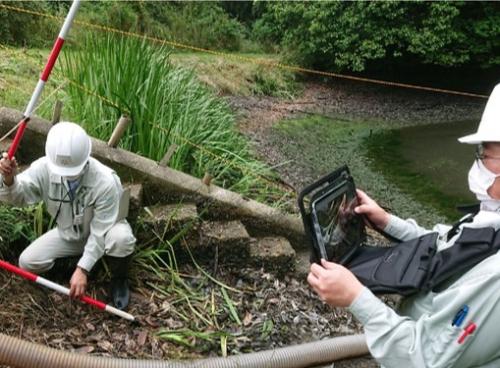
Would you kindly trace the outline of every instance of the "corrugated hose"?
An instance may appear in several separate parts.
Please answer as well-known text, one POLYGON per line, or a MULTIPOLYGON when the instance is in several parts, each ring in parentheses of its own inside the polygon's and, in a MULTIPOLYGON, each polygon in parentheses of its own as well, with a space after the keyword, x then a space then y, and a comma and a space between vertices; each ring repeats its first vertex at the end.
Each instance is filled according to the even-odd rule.
POLYGON ((196 360, 176 361, 122 359, 94 356, 69 352, 55 349, 2 334, 0 334, 0 363, 15 368, 164 368, 189 368, 193 367, 214 368, 295 368, 312 367, 322 364, 326 364, 343 359, 352 358, 368 354, 368 350, 365 338, 363 334, 338 337, 304 344, 264 351, 226 357, 219 357, 196 360))

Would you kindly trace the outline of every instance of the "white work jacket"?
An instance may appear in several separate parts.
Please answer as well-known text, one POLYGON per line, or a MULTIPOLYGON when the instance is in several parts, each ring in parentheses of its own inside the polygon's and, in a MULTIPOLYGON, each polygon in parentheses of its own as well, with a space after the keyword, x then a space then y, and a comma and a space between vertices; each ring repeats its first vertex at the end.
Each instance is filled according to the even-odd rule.
POLYGON ((119 178, 114 171, 91 157, 85 168, 79 184, 73 196, 70 193, 68 185, 62 177, 53 173, 49 170, 47 157, 42 157, 32 163, 28 169, 15 176, 14 182, 10 187, 4 184, 3 177, 0 183, 0 200, 18 206, 30 205, 44 201, 50 215, 56 218, 57 226, 60 236, 64 239, 70 241, 86 241, 83 254, 77 265, 85 270, 90 271, 96 262, 103 256, 105 247, 105 235, 117 221, 121 220, 120 201, 123 193, 123 189, 119 178))
MULTIPOLYGON (((404 300, 398 313, 386 305, 366 288, 362 292, 349 308, 355 317, 363 324, 368 346, 371 353, 384 368, 447 368, 500 367, 500 253, 496 253, 449 283, 446 288, 438 292, 423 292, 404 300), (463 321, 457 326, 451 324, 465 305, 469 309, 463 321), (473 323, 476 327, 472 333, 467 334, 465 329, 469 327, 471 332, 473 323)), ((437 242, 438 252, 453 245, 464 227, 480 228, 485 227, 500 228, 500 214, 494 212, 480 211, 471 223, 465 223, 460 226, 460 232, 447 242, 446 235, 451 226, 437 225, 432 230, 440 234, 437 242)), ((403 241, 424 235, 430 231, 420 227, 412 220, 403 220, 392 215, 385 232, 403 241)))

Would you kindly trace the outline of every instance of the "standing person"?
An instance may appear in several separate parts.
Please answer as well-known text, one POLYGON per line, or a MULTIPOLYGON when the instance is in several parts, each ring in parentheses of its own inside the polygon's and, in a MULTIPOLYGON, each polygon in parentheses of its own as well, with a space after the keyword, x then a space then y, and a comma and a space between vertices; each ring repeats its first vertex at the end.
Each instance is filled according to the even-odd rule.
MULTIPOLYGON (((363 325, 370 352, 384 368, 463 367, 500 367, 500 342, 498 331, 500 320, 500 253, 494 253, 462 274, 454 276, 436 290, 422 291, 405 299, 397 312, 385 304, 367 288, 363 286, 353 273, 343 266, 322 260, 321 265, 313 264, 307 280, 323 301, 333 306, 347 307, 363 325)), ((438 252, 460 244, 481 243, 476 239, 465 239, 467 234, 479 234, 478 229, 487 229, 491 243, 498 244, 500 237, 500 146, 500 83, 491 94, 477 132, 458 140, 463 143, 479 145, 476 157, 468 175, 469 187, 480 202, 480 209, 470 222, 464 222, 450 233, 451 226, 437 225, 430 231, 418 226, 414 220, 404 220, 389 214, 362 191, 358 191, 360 205, 354 209, 359 214, 366 216, 375 226, 394 238, 405 241, 433 232, 437 233, 436 247, 438 252)))
POLYGON ((111 291, 114 306, 120 309, 125 309, 129 303, 128 266, 136 241, 131 228, 122 212, 127 208, 122 186, 119 178, 113 170, 91 157, 91 139, 84 130, 76 124, 68 122, 61 122, 52 127, 48 133, 45 148, 45 156, 33 162, 29 168, 16 176, 17 163, 15 159, 9 160, 5 153, 0 161, 0 200, 18 206, 30 205, 43 201, 49 213, 58 225, 37 239, 22 252, 19 259, 19 267, 37 274, 50 270, 58 258, 82 255, 70 280, 70 296, 78 298, 84 295, 87 285, 87 276, 97 261, 105 254, 112 274, 111 291))

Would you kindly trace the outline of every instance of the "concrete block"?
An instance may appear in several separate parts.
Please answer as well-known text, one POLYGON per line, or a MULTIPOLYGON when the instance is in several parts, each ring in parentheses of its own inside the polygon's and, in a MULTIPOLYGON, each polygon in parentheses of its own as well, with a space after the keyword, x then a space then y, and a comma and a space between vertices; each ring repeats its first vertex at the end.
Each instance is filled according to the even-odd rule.
POLYGON ((13 140, 9 138, 7 138, 2 141, 0 141, 0 152, 7 152, 11 145, 13 140))
POLYGON ((290 243, 286 238, 277 236, 278 237, 267 237, 257 238, 250 248, 250 256, 253 264, 259 267, 263 267, 269 271, 284 272, 289 271, 294 268, 296 253, 290 243))
POLYGON ((167 239, 176 234, 182 231, 185 231, 186 235, 195 233, 199 225, 199 220, 196 205, 192 203, 184 203, 180 204, 160 205, 157 206, 146 207, 141 211, 140 220, 144 225, 140 234, 138 234, 140 239, 144 240, 150 238, 149 230, 153 229, 157 235, 165 239, 167 239))
POLYGON ((220 258, 226 260, 230 260, 248 262, 249 246, 251 239, 244 225, 239 221, 210 221, 208 222, 203 222, 200 229, 200 242, 199 246, 210 252, 215 251, 216 250, 220 258))

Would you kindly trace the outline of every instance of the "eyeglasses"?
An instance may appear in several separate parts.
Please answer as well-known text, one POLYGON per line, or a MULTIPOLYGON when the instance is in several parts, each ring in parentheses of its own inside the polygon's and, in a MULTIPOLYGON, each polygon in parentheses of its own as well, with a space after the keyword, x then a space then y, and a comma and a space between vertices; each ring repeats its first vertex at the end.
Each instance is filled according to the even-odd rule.
POLYGON ((484 153, 484 148, 482 145, 478 145, 476 149, 475 155, 476 159, 480 160, 482 161, 486 159, 489 160, 500 160, 500 156, 494 156, 488 155, 484 153))

